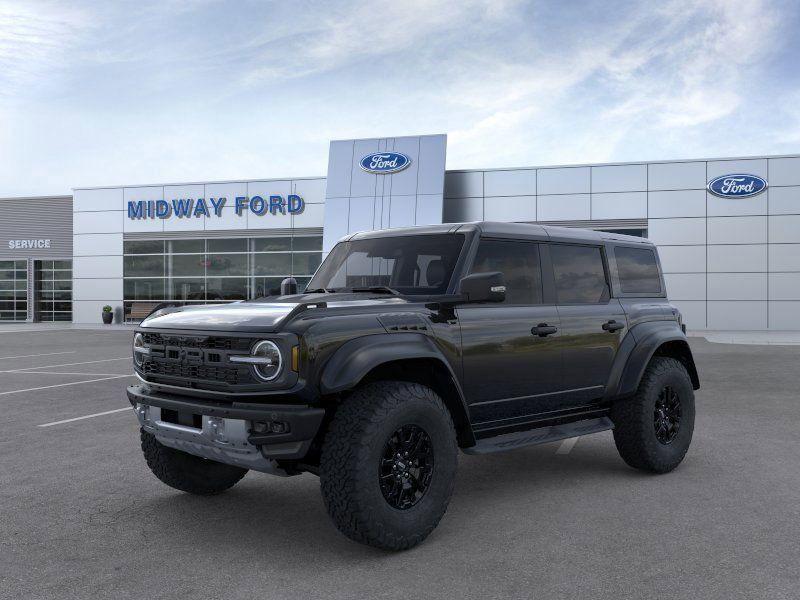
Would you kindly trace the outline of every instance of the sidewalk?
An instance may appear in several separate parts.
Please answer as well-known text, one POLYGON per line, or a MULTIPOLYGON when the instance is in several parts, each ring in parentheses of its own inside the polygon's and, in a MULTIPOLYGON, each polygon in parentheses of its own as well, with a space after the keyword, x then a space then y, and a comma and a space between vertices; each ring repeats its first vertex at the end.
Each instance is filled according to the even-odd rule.
POLYGON ((5 333, 35 332, 48 331, 79 330, 91 330, 114 331, 132 330, 137 326, 134 324, 119 324, 105 325, 101 323, 97 324, 75 324, 68 322, 59 322, 37 323, 17 322, 19 323, 6 323, 0 324, 0 334, 5 333))
POLYGON ((690 330, 686 333, 690 337, 701 337, 712 343, 754 345, 800 345, 800 331, 729 331, 690 330))

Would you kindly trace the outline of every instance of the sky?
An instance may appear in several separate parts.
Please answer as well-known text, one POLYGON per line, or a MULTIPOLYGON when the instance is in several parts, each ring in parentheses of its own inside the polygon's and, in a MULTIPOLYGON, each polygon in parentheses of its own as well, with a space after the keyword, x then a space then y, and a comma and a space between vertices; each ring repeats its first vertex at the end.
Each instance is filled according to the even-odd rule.
POLYGON ((529 166, 800 153, 800 4, 794 0, 669 0, 656 2, 467 0, 341 1, 235 1, 191 0, 79 1, 0 0, 0 197, 70 194, 72 187, 326 175, 329 140, 447 133, 447 169, 529 166))

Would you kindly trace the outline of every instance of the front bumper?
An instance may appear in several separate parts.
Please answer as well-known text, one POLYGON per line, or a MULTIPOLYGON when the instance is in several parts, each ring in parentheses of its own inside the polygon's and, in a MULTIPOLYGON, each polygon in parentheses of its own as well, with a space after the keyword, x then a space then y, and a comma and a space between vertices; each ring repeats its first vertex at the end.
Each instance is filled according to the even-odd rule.
POLYGON ((294 460, 303 458, 319 429, 325 413, 324 409, 301 405, 242 403, 224 403, 162 393, 143 385, 134 385, 127 388, 128 399, 133 406, 142 429, 152 434, 164 445, 212 460, 245 468, 275 474, 286 474, 277 465, 277 460, 294 460), (280 433, 267 432, 254 433, 255 423, 264 424, 280 423, 287 430, 280 433), (177 413, 189 418, 192 425, 176 423, 173 418, 166 421, 164 411, 173 416, 177 413))

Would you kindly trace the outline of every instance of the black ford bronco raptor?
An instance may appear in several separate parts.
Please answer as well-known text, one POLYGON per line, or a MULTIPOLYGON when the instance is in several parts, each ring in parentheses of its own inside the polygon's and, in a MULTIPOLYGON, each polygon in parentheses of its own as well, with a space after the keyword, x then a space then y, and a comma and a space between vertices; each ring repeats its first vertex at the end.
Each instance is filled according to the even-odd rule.
POLYGON ((458 451, 483 455, 612 429, 617 451, 631 467, 655 473, 669 472, 683 460, 692 439, 698 375, 678 309, 669 304, 655 246, 641 238, 583 230, 488 222, 431 226, 353 234, 337 243, 302 294, 287 279, 283 295, 224 305, 164 307, 144 320, 133 336, 133 363, 140 382, 126 391, 141 425, 142 448, 149 468, 167 485, 194 494, 217 494, 231 487, 250 470, 286 476, 308 472, 319 475, 326 509, 341 532, 355 540, 389 550, 408 549, 426 538, 444 515, 453 489, 458 451))

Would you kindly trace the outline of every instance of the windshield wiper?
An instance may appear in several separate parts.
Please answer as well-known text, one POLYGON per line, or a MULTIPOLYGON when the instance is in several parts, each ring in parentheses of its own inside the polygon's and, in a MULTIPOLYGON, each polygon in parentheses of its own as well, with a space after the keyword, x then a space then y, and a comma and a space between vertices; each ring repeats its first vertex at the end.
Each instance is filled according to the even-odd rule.
POLYGON ((335 293, 335 289, 331 288, 316 288, 318 289, 305 290, 304 294, 305 293, 309 294, 316 293, 335 293))
POLYGON ((386 286, 371 286, 367 287, 361 287, 351 288, 353 293, 365 292, 388 293, 394 295, 400 295, 400 292, 390 287, 386 286))

